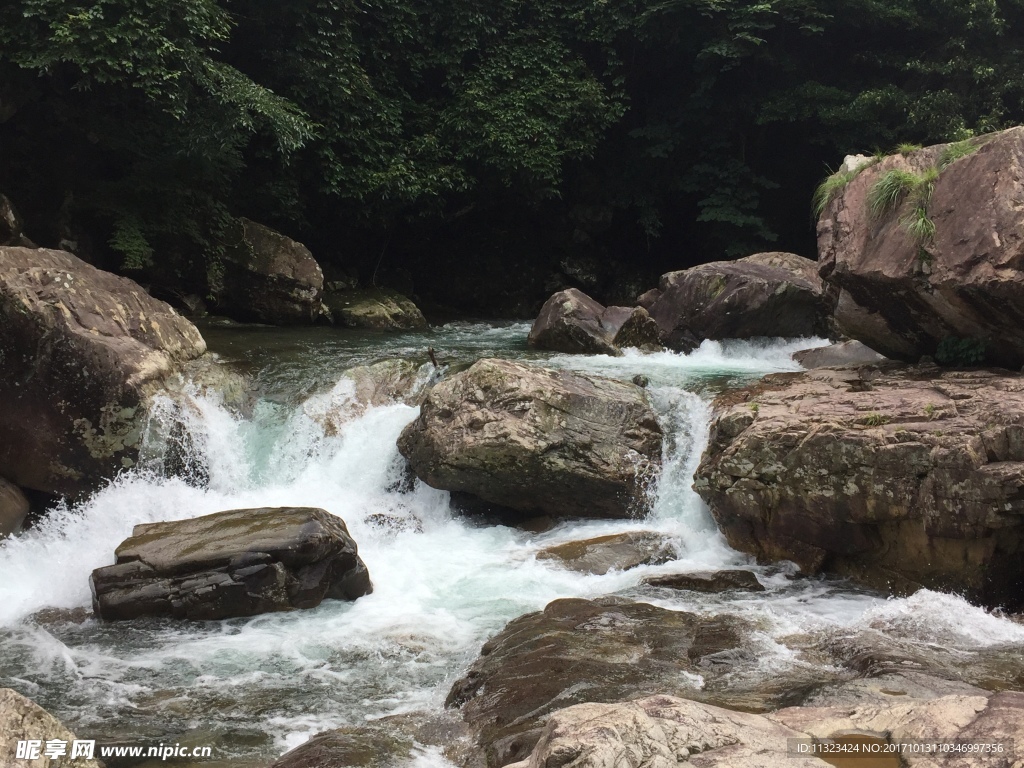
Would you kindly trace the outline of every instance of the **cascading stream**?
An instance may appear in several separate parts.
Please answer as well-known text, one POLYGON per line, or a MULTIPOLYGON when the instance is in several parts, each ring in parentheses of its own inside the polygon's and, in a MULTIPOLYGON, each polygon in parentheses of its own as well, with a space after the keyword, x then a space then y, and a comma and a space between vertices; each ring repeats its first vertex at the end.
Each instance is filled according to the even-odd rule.
MULTIPOLYGON (((831 580, 793 579, 787 567, 759 568, 727 546, 690 483, 706 439, 713 392, 771 371, 799 370, 788 355, 813 341, 706 343, 691 355, 631 353, 619 358, 539 355, 524 348, 526 327, 455 324, 424 334, 361 337, 315 329, 302 338, 277 331, 204 329, 213 348, 256 364, 264 394, 251 418, 239 418, 210 398, 195 396, 185 409, 164 402, 156 410, 148 460, 78 506, 57 508, 32 530, 0 546, 0 684, 24 692, 90 738, 172 742, 183 734, 214 746, 217 757, 261 764, 321 730, 398 714, 440 710, 447 688, 476 655, 482 642, 511 619, 561 597, 619 593, 675 609, 742 615, 757 626, 750 664, 735 673, 741 684, 755 684, 795 669, 824 678, 841 675, 834 654, 807 653, 806 649, 875 642, 913 654, 953 654, 1001 679, 1023 674, 1024 627, 947 595, 924 591, 906 599, 886 599, 831 580), (500 526, 482 526, 451 514, 447 494, 418 483, 409 489, 395 441, 417 409, 399 403, 358 411, 342 369, 394 356, 421 356, 430 344, 444 363, 461 363, 486 355, 510 356, 627 380, 643 373, 667 436, 666 459, 648 520, 565 522, 540 536, 500 526), (104 624, 81 615, 90 602, 88 578, 92 569, 112 562, 114 548, 141 522, 177 519, 248 506, 319 506, 345 519, 373 578, 375 592, 351 604, 328 601, 313 610, 202 624, 155 621, 104 624), (678 560, 595 577, 571 572, 534 556, 545 545, 639 528, 666 533, 676 542, 678 560), (656 599, 636 588, 645 575, 725 566, 753 568, 769 591, 757 594, 696 595, 656 599), (169 467, 186 477, 167 477, 169 467)), ((436 749, 423 747, 409 756, 409 765, 426 768, 448 765, 436 749)))

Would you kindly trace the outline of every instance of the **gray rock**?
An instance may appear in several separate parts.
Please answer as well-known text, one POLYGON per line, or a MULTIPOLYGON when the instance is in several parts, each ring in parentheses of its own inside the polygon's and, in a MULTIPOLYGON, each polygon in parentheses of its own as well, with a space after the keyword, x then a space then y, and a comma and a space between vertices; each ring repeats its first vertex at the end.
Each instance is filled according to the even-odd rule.
POLYGON ((161 390, 167 378, 181 370, 184 363, 205 353, 205 343, 197 329, 165 303, 154 299, 133 281, 96 269, 68 252, 0 246, 0 367, 0 474, 22 488, 78 497, 136 461, 149 396, 161 390))
POLYGON ((827 346, 794 352, 791 358, 807 369, 876 363, 888 360, 884 356, 876 352, 857 340, 848 340, 827 346))
POLYGON ((56 718, 30 700, 10 689, 0 689, 0 766, 7 768, 101 768, 98 760, 79 757, 71 759, 72 746, 77 737, 56 718), (67 744, 67 754, 51 759, 42 754, 34 760, 17 759, 18 741, 39 740, 44 747, 47 740, 60 740, 67 744))
POLYGON ((608 535, 586 540, 568 542, 541 550, 536 557, 541 560, 557 560, 569 569, 581 572, 601 575, 613 570, 626 570, 643 565, 654 565, 668 562, 676 556, 671 540, 662 534, 648 531, 640 531, 608 535))
POLYGON ((316 508, 266 508, 233 510, 181 521, 138 525, 116 551, 116 564, 94 570, 91 579, 94 611, 102 618, 112 620, 159 616, 204 620, 314 607, 326 598, 353 600, 372 591, 369 575, 342 520, 316 508))
POLYGON ((241 217, 236 224, 238 242, 226 252, 223 285, 218 297, 218 309, 238 319, 280 325, 310 324, 323 315, 323 276, 320 266, 305 246, 263 225, 241 217))
POLYGON ((711 593, 716 593, 731 590, 739 590, 760 592, 765 590, 753 572, 742 570, 724 570, 720 571, 700 571, 648 577, 644 579, 643 583, 657 587, 711 593))
POLYGON ((29 511, 29 501, 18 487, 0 477, 0 540, 19 531, 29 511))
POLYGON ((662 433, 644 390, 632 384, 502 360, 485 359, 433 387, 424 400, 419 417, 402 432, 397 445, 418 477, 433 487, 469 495, 486 503, 521 512, 521 518, 547 514, 553 517, 627 517, 644 511, 649 503, 646 489, 660 467, 662 433))
POLYGON ((23 222, 9 198, 0 193, 0 246, 16 246, 34 248, 39 247, 26 237, 23 231, 23 222))
POLYGON ((649 308, 650 314, 660 327, 662 343, 676 349, 688 352, 705 339, 749 338, 763 336, 802 337, 828 335, 832 304, 817 273, 817 262, 789 253, 773 252, 757 254, 731 262, 715 262, 663 275, 659 288, 663 292, 649 308))
POLYGON ((327 292, 325 302, 335 323, 347 327, 383 330, 406 330, 426 328, 428 324, 421 310, 409 298, 389 289, 369 288, 363 289, 327 292))

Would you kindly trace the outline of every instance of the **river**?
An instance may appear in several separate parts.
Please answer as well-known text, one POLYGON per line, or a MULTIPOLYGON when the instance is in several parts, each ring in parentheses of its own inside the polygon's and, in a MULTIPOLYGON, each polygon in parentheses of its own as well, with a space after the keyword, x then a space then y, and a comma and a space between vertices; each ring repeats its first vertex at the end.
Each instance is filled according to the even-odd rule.
MULTIPOLYGON (((481 644, 509 620, 559 597, 620 594, 675 609, 741 615, 757 627, 748 656, 729 677, 741 700, 743 691, 780 680, 812 682, 849 678, 868 656, 920 662, 990 688, 1024 687, 1024 628, 1018 620, 972 606, 957 596, 924 591, 905 598, 889 598, 835 580, 796 578, 792 566, 758 566, 728 547, 690 484, 706 439, 713 393, 775 371, 800 370, 789 354, 823 340, 707 342, 690 355, 630 353, 620 358, 542 354, 526 348, 527 324, 454 323, 422 332, 388 335, 322 328, 299 330, 210 323, 202 328, 212 350, 251 371, 260 397, 251 416, 241 418, 210 397, 195 396, 186 411, 188 465, 201 470, 190 480, 159 472, 162 444, 148 445, 154 460, 124 475, 78 506, 59 507, 26 533, 0 546, 0 686, 16 688, 54 713, 82 737, 148 744, 186 742, 212 745, 216 760, 202 765, 260 766, 319 731, 391 716, 439 712, 449 687, 478 653, 481 644), (351 388, 340 374, 348 368, 397 356, 425 361, 430 346, 443 366, 461 365, 483 356, 510 357, 624 379, 643 374, 665 430, 667 458, 649 519, 620 521, 572 521, 540 534, 478 523, 453 514, 445 492, 405 483, 395 440, 418 409, 400 404, 372 408, 327 431, 324 416, 351 405, 351 388), (147 620, 104 625, 88 616, 90 570, 113 561, 113 550, 137 523, 190 517, 233 508, 280 505, 320 506, 345 519, 375 582, 373 594, 350 604, 329 601, 312 610, 206 623, 147 620), (572 539, 641 528, 671 535, 678 553, 675 562, 598 576, 580 575, 534 557, 540 548, 572 539), (654 594, 637 586, 644 575, 721 567, 752 569, 767 588, 766 593, 654 594)), ((449 768, 437 747, 422 745, 411 750, 405 764, 418 768, 449 768)), ((170 411, 154 412, 155 428, 170 411)))

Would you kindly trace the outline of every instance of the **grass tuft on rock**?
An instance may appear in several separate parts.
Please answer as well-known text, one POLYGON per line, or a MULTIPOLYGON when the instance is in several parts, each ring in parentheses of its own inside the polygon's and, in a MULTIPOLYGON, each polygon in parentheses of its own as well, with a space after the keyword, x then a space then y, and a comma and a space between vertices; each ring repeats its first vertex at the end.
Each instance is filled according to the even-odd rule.
POLYGON ((921 181, 918 175, 910 171, 899 169, 891 169, 882 175, 871 190, 868 196, 868 204, 872 213, 878 217, 896 209, 906 196, 916 189, 921 181))

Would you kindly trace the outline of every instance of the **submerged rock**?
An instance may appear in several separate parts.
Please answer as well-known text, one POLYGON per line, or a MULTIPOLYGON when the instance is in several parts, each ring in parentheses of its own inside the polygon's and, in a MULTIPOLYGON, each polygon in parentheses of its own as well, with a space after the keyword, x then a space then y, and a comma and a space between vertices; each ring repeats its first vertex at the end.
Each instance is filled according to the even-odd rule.
POLYGON ((662 534, 649 531, 640 531, 608 535, 586 540, 568 542, 541 550, 536 557, 541 560, 558 560, 569 569, 581 572, 601 575, 613 570, 626 570, 643 565, 654 565, 667 562, 675 558, 676 553, 670 539, 662 534))
POLYGON ((632 384, 502 360, 485 359, 433 387, 424 400, 419 417, 403 430, 397 445, 417 476, 432 487, 457 492, 493 505, 519 511, 525 517, 548 514, 554 517, 626 517, 643 512, 648 505, 647 488, 660 467, 662 433, 643 389, 632 384))
POLYGON ((841 332, 892 358, 916 362, 923 356, 935 356, 943 344, 967 344, 967 350, 951 364, 970 365, 986 361, 1018 371, 1024 363, 1024 223, 1020 208, 1024 185, 1019 169, 1024 161, 1024 126, 954 144, 932 146, 906 154, 892 155, 860 171, 825 208, 818 222, 818 249, 822 275, 839 296, 835 317, 841 332), (896 202, 889 209, 870 202, 878 183, 900 182, 896 202), (915 233, 909 225, 915 221, 925 224, 915 233))
POLYGON ((711 593, 717 593, 732 590, 754 591, 759 592, 766 591, 753 572, 742 570, 723 570, 719 571, 698 571, 649 577, 644 579, 643 583, 655 587, 711 593))
POLYGON ((405 330, 426 328, 428 324, 421 310, 408 298, 392 290, 379 288, 362 289, 330 292, 326 295, 325 302, 336 324, 347 327, 386 330, 405 330))
POLYGON ((242 218, 237 221, 237 243, 226 252, 223 288, 218 297, 218 309, 238 319, 280 325, 311 324, 323 314, 323 276, 320 266, 305 246, 261 224, 242 218))
POLYGON ((316 734, 307 741, 277 759, 269 768, 391 768, 402 763, 408 756, 414 744, 413 740, 389 728, 381 726, 365 725, 360 727, 344 727, 316 734))
POLYGON ((660 348, 658 328, 644 308, 606 307, 577 289, 571 288, 558 292, 551 296, 542 308, 530 331, 528 342, 532 347, 567 353, 621 355, 623 347, 660 348))
POLYGON ((31 768, 101 768, 97 760, 81 756, 71 757, 77 736, 66 728, 59 720, 27 698, 10 689, 2 688, 0 692, 0 765, 5 767, 24 766, 31 768), (37 741, 40 748, 38 757, 29 760, 18 757, 17 752, 19 741, 37 741), (51 758, 43 754, 48 740, 64 742, 66 754, 51 758))
POLYGON ((352 600, 372 592, 369 574, 343 521, 319 508, 265 508, 232 510, 186 520, 138 525, 116 551, 116 564, 94 570, 91 579, 94 610, 102 618, 110 620, 157 616, 204 620, 314 607, 326 598, 352 600))
POLYGON ((695 485, 732 546, 766 561, 793 560, 807 573, 827 572, 852 577, 875 588, 905 592, 921 587, 960 592, 989 604, 1020 605, 1024 578, 1024 379, 995 371, 941 372, 936 367, 907 367, 892 363, 863 369, 820 369, 806 373, 770 375, 755 385, 720 395, 715 401, 710 442, 695 476, 695 485))
POLYGON ((725 616, 707 618, 616 598, 601 598, 596 600, 564 599, 553 601, 542 611, 518 617, 484 645, 479 658, 449 692, 447 706, 459 706, 487 754, 488 767, 495 768, 526 756, 537 742, 547 716, 568 704, 587 702, 613 702, 658 692, 698 696, 714 695, 700 690, 703 683, 692 672, 713 675, 716 670, 704 662, 742 645, 741 622, 725 616))
POLYGON ((886 361, 885 357, 856 340, 849 340, 822 347, 804 350, 793 353, 792 359, 807 369, 853 365, 861 365, 886 361))
POLYGON ((53 494, 78 496, 94 488, 102 480, 135 463, 149 396, 162 389, 165 380, 207 349, 197 329, 165 303, 152 298, 134 281, 96 269, 68 252, 0 246, 0 362, 0 474, 21 487, 53 494))
POLYGON ((29 501, 17 486, 0 477, 0 540, 19 531, 30 509, 29 501))
POLYGON ((663 275, 659 287, 661 294, 650 304, 649 313, 659 326, 662 342, 675 349, 689 352, 705 339, 747 338, 764 336, 803 337, 828 335, 832 303, 825 293, 816 262, 791 253, 772 252, 756 254, 736 261, 714 262, 663 275))

